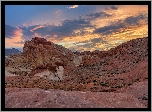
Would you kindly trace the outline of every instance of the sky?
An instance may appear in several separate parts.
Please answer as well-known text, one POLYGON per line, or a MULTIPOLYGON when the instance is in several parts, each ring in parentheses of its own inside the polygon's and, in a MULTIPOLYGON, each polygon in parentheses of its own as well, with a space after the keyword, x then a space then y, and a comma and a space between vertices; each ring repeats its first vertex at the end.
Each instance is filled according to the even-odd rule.
POLYGON ((148 36, 148 5, 6 5, 5 8, 5 48, 19 48, 17 49, 23 48, 26 41, 30 40, 36 36, 39 37, 44 38, 55 43, 63 46, 71 50, 83 51, 87 51, 102 50, 100 51, 108 50, 117 46, 123 43, 132 39, 146 37, 148 36))

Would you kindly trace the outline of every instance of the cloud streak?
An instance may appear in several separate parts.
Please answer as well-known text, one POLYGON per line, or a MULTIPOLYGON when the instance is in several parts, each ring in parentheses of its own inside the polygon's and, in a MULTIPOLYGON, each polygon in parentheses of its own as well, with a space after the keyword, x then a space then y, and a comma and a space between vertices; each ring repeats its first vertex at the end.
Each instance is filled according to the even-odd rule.
POLYGON ((77 8, 79 6, 77 5, 72 5, 74 6, 70 6, 69 9, 73 8, 77 8))

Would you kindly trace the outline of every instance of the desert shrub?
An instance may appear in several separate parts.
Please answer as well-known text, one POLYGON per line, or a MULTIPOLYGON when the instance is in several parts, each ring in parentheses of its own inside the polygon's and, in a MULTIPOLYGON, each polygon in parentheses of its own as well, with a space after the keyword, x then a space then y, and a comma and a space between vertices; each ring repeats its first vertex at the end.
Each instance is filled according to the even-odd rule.
POLYGON ((96 92, 100 89, 97 87, 92 87, 91 86, 90 91, 95 92, 96 92))
POLYGON ((109 82, 100 82, 100 85, 103 86, 107 86, 108 87, 109 86, 109 82))
POLYGON ((132 83, 128 83, 128 86, 132 85, 132 83))

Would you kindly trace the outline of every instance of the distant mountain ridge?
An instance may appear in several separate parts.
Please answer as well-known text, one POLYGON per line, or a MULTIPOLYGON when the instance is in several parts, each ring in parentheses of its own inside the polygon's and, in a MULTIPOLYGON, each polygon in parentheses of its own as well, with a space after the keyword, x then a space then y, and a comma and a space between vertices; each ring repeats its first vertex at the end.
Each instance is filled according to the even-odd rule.
POLYGON ((5 56, 7 56, 11 54, 15 54, 15 55, 21 52, 22 51, 17 50, 19 49, 11 48, 13 49, 6 48, 5 51, 5 56))

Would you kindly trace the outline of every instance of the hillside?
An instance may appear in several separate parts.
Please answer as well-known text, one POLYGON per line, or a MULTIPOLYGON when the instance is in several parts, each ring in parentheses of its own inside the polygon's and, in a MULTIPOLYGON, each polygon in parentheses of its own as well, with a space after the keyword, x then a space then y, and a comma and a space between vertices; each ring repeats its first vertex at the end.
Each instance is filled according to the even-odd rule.
MULTIPOLYGON (((38 38, 34 38, 30 41, 26 42, 23 49, 23 53, 19 54, 16 56, 9 57, 6 68, 5 79, 5 86, 7 89, 17 87, 18 88, 34 88, 39 91, 38 87, 39 88, 47 90, 53 89, 56 90, 73 91, 73 93, 64 93, 67 94, 72 94, 70 95, 76 94, 78 98, 83 99, 79 96, 76 91, 83 91, 88 93, 90 98, 92 94, 93 95, 100 93, 105 94, 109 92, 113 94, 120 93, 125 96, 130 98, 139 103, 138 107, 142 107, 141 105, 147 106, 148 100, 140 100, 143 96, 143 94, 148 94, 148 37, 143 37, 145 38, 140 38, 131 40, 120 45, 115 48, 111 49, 108 51, 99 51, 78 53, 73 53, 69 50, 63 47, 47 41, 44 39, 38 38), (134 89, 141 92, 137 95, 136 91, 128 88, 136 88, 134 89), (86 91, 94 92, 90 94, 86 91), (15 76, 10 74, 16 74, 15 76), (126 96, 129 94, 132 96, 126 96)), ((104 106, 105 104, 100 105, 93 103, 94 107, 110 107, 108 106, 104 106)), ((109 104, 112 107, 124 107, 122 103, 127 102, 126 98, 125 101, 120 103, 123 106, 113 106, 109 104)), ((61 99, 64 98, 65 96, 61 94, 61 99)), ((30 94, 31 89, 27 89, 30 94)), ((14 89, 10 89, 11 92, 14 89)), ((16 106, 20 108, 20 105, 16 106)), ((59 105, 54 107, 60 107, 59 105)), ((106 97, 108 100, 108 95, 106 97)), ((26 89, 22 89, 26 91, 26 89)))
POLYGON ((35 73, 39 73, 39 68, 44 69, 41 71, 48 69, 53 72, 56 71, 56 67, 60 66, 58 65, 67 66, 74 66, 78 63, 74 61, 78 58, 80 58, 79 57, 73 54, 72 51, 69 50, 60 45, 55 44, 52 42, 47 41, 46 39, 42 38, 34 37, 36 38, 32 38, 32 40, 26 42, 23 48, 23 53, 21 53, 16 56, 16 55, 9 57, 10 60, 8 64, 7 65, 8 70, 9 68, 9 72, 17 74, 23 74, 27 75, 27 74, 31 75, 35 75, 35 73), (10 68, 12 69, 14 70, 10 70, 10 68))
POLYGON ((131 84, 136 81, 142 80, 146 80, 148 77, 148 38, 138 38, 140 39, 135 39, 128 42, 122 44, 115 48, 110 50, 103 53, 101 52, 91 55, 87 56, 91 58, 86 58, 83 64, 83 66, 79 67, 76 69, 70 72, 71 71, 67 71, 66 77, 65 80, 69 80, 64 82, 79 83, 84 83, 84 84, 92 82, 98 83, 98 85, 101 84, 101 80, 103 80, 103 85, 109 87, 110 85, 115 88, 115 86, 122 87, 126 85, 131 84), (95 59, 90 59, 94 57, 101 57, 96 62, 95 59), (127 81, 125 81, 125 78, 127 78, 127 81), (126 77, 130 77, 129 79, 126 77), (136 77, 135 75, 136 73, 136 77))

